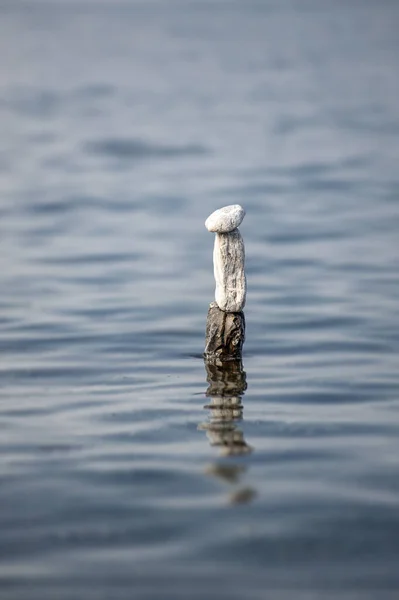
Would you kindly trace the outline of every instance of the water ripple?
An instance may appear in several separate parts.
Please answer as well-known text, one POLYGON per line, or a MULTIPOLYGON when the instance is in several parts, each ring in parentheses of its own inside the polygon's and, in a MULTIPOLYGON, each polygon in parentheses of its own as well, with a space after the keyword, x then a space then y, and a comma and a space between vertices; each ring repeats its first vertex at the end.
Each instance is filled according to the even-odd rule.
POLYGON ((195 2, 116 2, 2 2, 0 25, 1 100, 0 209, 0 573, 3 595, 10 600, 96 600, 263 599, 390 600, 397 597, 398 515, 399 352, 398 173, 398 3, 392 2, 195 2), (240 227, 245 241, 248 288, 244 361, 225 367, 203 363, 206 312, 213 297, 212 249, 215 238, 204 229, 205 218, 219 206, 239 202, 248 214, 240 227))

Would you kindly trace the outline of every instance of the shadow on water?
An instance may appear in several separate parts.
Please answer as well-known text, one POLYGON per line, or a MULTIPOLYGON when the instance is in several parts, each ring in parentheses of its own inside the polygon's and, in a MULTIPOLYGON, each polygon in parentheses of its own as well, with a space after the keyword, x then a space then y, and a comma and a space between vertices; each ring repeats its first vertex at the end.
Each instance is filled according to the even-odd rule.
MULTIPOLYGON (((247 389, 246 374, 241 360, 222 362, 209 362, 205 360, 208 386, 205 394, 211 401, 203 407, 209 411, 208 420, 198 425, 198 429, 205 431, 211 445, 219 448, 221 456, 231 459, 250 454, 253 449, 246 441, 242 430, 237 425, 243 418, 243 408, 242 397, 247 389)), ((237 461, 232 462, 216 462, 206 467, 206 473, 213 476, 234 487, 229 496, 229 503, 234 504, 248 503, 254 498, 255 492, 252 488, 240 486, 242 477, 247 469, 245 465, 237 461)))

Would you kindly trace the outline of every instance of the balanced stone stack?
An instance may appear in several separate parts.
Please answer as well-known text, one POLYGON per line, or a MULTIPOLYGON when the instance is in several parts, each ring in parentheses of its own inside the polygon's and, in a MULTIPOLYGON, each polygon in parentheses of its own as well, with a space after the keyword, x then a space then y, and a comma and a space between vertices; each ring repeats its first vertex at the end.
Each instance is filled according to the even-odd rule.
POLYGON ((246 296, 245 253, 244 242, 238 228, 245 215, 244 209, 239 205, 230 205, 217 210, 210 215, 205 223, 207 230, 216 234, 213 255, 215 283, 215 303, 211 303, 208 313, 206 335, 205 357, 209 359, 229 360, 241 358, 242 347, 245 337, 245 319, 242 310, 245 306, 246 296))

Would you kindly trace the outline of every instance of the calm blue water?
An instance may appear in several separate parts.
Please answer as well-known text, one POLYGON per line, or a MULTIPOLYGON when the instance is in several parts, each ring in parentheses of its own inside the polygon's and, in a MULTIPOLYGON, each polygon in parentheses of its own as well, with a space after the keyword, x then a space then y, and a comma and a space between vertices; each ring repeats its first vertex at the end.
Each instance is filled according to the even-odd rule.
POLYGON ((399 545, 399 3, 387 0, 194 2, 136 3, 0 2, 0 532, 0 597, 9 600, 145 600, 384 599, 397 598, 399 545), (202 358, 206 313, 213 296, 212 237, 202 223, 216 207, 239 202, 248 212, 241 229, 246 244, 248 285, 247 334, 243 363, 228 370, 206 369, 202 358))

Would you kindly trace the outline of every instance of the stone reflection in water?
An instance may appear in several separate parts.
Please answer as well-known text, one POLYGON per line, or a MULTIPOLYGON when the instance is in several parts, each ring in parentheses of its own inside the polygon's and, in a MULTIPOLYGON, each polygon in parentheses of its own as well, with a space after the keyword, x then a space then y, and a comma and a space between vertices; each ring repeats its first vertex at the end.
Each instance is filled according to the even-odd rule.
MULTIPOLYGON (((205 431, 212 446, 218 447, 222 457, 235 457, 252 453, 252 447, 245 441, 243 432, 236 424, 243 419, 243 411, 242 396, 247 388, 246 375, 241 360, 209 362, 205 361, 207 375, 208 387, 206 395, 211 401, 203 407, 209 411, 208 421, 200 424, 198 428, 205 431)), ((239 484, 241 478, 247 469, 243 464, 225 463, 216 463, 207 467, 206 473, 216 477, 222 481, 231 485, 239 484)), ((255 494, 251 488, 241 488, 233 491, 230 497, 230 502, 235 504, 249 502, 255 494)))
POLYGON ((252 451, 250 447, 246 442, 243 433, 236 425, 243 417, 242 395, 247 387, 246 380, 246 375, 240 360, 215 363, 205 362, 209 386, 205 395, 210 398, 210 402, 204 406, 210 411, 209 420, 205 423, 201 424, 200 428, 205 430, 212 446, 218 446, 222 455, 226 456, 246 454, 252 451))

